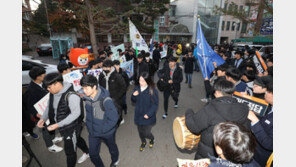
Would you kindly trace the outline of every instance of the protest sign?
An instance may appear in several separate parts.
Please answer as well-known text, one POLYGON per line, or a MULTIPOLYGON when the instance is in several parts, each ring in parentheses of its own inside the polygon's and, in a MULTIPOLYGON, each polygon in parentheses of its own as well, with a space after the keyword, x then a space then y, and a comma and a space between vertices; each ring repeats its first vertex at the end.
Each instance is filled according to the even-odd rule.
POLYGON ((131 21, 130 19, 129 22, 129 27, 130 39, 132 43, 132 48, 136 49, 136 47, 139 51, 144 50, 145 52, 149 52, 148 46, 143 38, 140 33, 135 26, 131 21))
POLYGON ((134 74, 134 65, 133 60, 129 60, 131 61, 124 62, 120 64, 120 66, 127 74, 130 79, 134 74))
POLYGON ((208 167, 210 163, 210 159, 206 158, 197 160, 195 160, 181 159, 177 158, 178 163, 178 167, 208 167))
MULTIPOLYGON (((46 95, 35 104, 34 103, 34 107, 38 113, 38 114, 43 115, 43 114, 45 111, 47 107, 50 93, 47 93, 46 95)), ((46 124, 49 125, 49 120, 48 121, 47 119, 46 124)))
POLYGON ((263 60, 258 51, 256 51, 256 55, 253 56, 253 61, 259 73, 263 73, 268 70, 267 69, 267 68, 263 60))
POLYGON ((112 47, 111 48, 111 52, 113 52, 113 56, 112 54, 111 59, 112 61, 116 60, 119 60, 119 52, 116 50, 121 49, 123 53, 125 50, 124 44, 120 44, 120 45, 112 47))
POLYGON ((98 68, 100 69, 88 70, 88 74, 87 72, 88 75, 92 75, 96 77, 98 80, 99 78, 99 76, 102 71, 103 71, 102 68, 98 68))
POLYGON ((76 71, 73 71, 70 73, 63 75, 64 82, 65 81, 73 84, 75 92, 76 91, 77 91, 81 89, 80 81, 83 76, 81 72, 78 70, 74 70, 76 71))
POLYGON ((244 94, 243 96, 242 94, 238 92, 234 92, 233 97, 236 98, 239 103, 244 103, 248 105, 249 109, 249 110, 254 111, 255 114, 262 117, 263 116, 264 116, 266 111, 268 107, 268 103, 265 100, 257 98, 252 96, 246 95, 244 94))

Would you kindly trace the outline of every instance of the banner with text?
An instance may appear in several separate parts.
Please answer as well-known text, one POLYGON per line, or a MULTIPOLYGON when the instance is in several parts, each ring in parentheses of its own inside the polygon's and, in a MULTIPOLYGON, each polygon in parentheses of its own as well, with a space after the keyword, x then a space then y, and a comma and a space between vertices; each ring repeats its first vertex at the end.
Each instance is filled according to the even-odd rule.
POLYGON ((88 75, 92 75, 95 76, 99 81, 99 76, 102 71, 103 71, 102 68, 98 68, 100 69, 88 70, 88 74, 87 72, 88 75))
POLYGON ((210 159, 207 158, 203 159, 196 160, 182 159, 177 158, 178 163, 178 167, 208 167, 210 163, 210 159))
POLYGON ((121 45, 113 46, 111 48, 111 52, 113 52, 113 54, 111 58, 112 61, 117 60, 119 60, 119 52, 116 50, 121 49, 123 53, 125 50, 124 44, 119 44, 121 45))
POLYGON ((267 67, 264 62, 258 51, 256 51, 256 53, 253 57, 253 61, 259 73, 265 73, 263 72, 267 71, 267 67))

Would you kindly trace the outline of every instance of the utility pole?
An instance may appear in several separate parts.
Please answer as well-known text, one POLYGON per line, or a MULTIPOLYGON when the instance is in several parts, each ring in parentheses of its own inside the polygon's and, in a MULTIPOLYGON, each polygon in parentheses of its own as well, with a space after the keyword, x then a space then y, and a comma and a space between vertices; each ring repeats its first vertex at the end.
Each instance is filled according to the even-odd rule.
POLYGON ((198 7, 198 1, 196 0, 194 2, 194 6, 193 21, 193 30, 192 43, 196 43, 197 29, 197 21, 198 7))

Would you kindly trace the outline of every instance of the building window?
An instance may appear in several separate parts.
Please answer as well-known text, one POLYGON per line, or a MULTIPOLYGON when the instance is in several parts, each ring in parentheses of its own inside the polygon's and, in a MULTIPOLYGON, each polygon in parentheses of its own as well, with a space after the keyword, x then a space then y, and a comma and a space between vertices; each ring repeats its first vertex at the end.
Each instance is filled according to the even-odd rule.
POLYGON ((247 23, 243 22, 242 25, 241 33, 246 33, 247 27, 247 23))
POLYGON ((222 31, 224 31, 225 23, 225 21, 222 21, 222 31))
POLYGON ((237 26, 237 31, 239 31, 240 27, 240 23, 238 23, 237 26))
POLYGON ((171 17, 175 17, 176 11, 176 6, 170 6, 169 13, 171 17))
POLYGON ((226 30, 227 31, 229 31, 230 27, 230 21, 227 21, 226 30))
POLYGON ((238 5, 234 5, 234 11, 237 12, 238 12, 238 5))
POLYGON ((233 4, 229 4, 228 11, 231 11, 229 12, 233 11, 233 4))
POLYGON ((232 31, 236 30, 235 29, 235 27, 236 23, 234 22, 232 22, 231 32, 232 31))
POLYGON ((160 26, 165 26, 165 16, 160 16, 160 26))
POLYGON ((224 5, 224 10, 227 11, 227 8, 228 4, 226 2, 224 5))

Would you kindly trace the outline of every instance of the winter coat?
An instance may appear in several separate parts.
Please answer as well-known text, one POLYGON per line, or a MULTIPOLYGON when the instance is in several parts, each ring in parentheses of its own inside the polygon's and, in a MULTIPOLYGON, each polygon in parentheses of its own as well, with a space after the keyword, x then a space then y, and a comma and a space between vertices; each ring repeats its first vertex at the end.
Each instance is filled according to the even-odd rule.
POLYGON ((149 74, 150 76, 154 76, 154 75, 157 70, 157 65, 154 60, 150 59, 149 62, 145 61, 148 65, 149 69, 149 74))
POLYGON ((158 92, 154 87, 151 91, 148 86, 142 93, 139 85, 134 90, 133 92, 137 91, 140 93, 136 96, 135 97, 132 93, 131 100, 131 101, 135 103, 135 110, 134 121, 136 125, 151 125, 156 123, 156 112, 158 108, 159 100, 158 96, 158 92), (149 118, 150 119, 145 119, 143 115, 147 114, 149 118))
POLYGON ((138 82, 140 74, 143 72, 148 72, 149 74, 149 67, 147 63, 146 63, 144 59, 143 59, 141 63, 138 63, 137 60, 135 64, 134 62, 134 77, 133 77, 135 81, 136 85, 138 85, 139 81, 138 82))
POLYGON ((195 58, 193 55, 192 57, 186 56, 187 57, 183 57, 182 61, 184 62, 185 66, 184 72, 187 73, 188 73, 192 74, 193 72, 193 70, 195 58))
POLYGON ((98 86, 98 92, 96 96, 92 100, 90 97, 84 96, 83 97, 84 102, 85 100, 86 118, 86 125, 90 136, 94 136, 99 137, 108 136, 114 133, 115 133, 117 123, 119 118, 117 110, 112 100, 109 95, 109 93, 107 90, 100 86, 98 86))
POLYGON ((232 66, 236 68, 240 70, 239 71, 243 74, 246 69, 246 62, 242 57, 242 61, 237 68, 235 65, 236 58, 235 61, 234 59, 232 63, 234 63, 231 65, 234 65, 232 66))
POLYGON ((153 52, 152 57, 155 62, 159 62, 160 58, 161 60, 161 55, 159 49, 155 49, 153 52))
POLYGON ((268 112, 264 117, 260 119, 260 121, 256 123, 257 124, 251 126, 251 130, 255 136, 256 139, 258 144, 257 145, 256 151, 254 157, 254 158, 260 165, 265 166, 267 161, 269 157, 273 151, 273 112, 268 112))
POLYGON ((41 99, 48 93, 45 89, 36 84, 35 82, 31 81, 26 91, 23 96, 24 104, 26 106, 27 110, 28 113, 32 115, 35 119, 39 120, 40 119, 36 116, 38 112, 37 111, 34 106, 34 104, 35 104, 41 99))
MULTIPOLYGON (((178 66, 180 65, 176 64, 176 67, 174 71, 172 79, 173 83, 171 84, 166 88, 164 89, 168 89, 172 88, 175 92, 179 93, 181 89, 180 83, 183 81, 183 76, 182 69, 178 66)), ((171 80, 170 75, 170 70, 169 66, 165 66, 164 68, 158 71, 158 77, 163 79, 165 83, 168 83, 169 80, 171 80)))
POLYGON ((246 83, 242 81, 238 81, 235 85, 235 91, 240 92, 245 92, 247 88, 247 84, 246 83))
POLYGON ((210 160, 211 162, 209 166, 210 167, 260 167, 260 165, 254 160, 253 159, 250 163, 244 164, 236 164, 231 162, 227 160, 224 160, 220 158, 215 158, 217 157, 211 156, 209 155, 210 160))
POLYGON ((127 74, 124 70, 121 69, 123 68, 119 68, 119 72, 115 71, 122 76, 125 82, 126 86, 126 90, 127 90, 130 84, 129 82, 129 78, 127 74))
MULTIPOLYGON (((122 98, 123 96, 126 92, 126 86, 125 81, 121 75, 119 74, 113 69, 114 70, 111 70, 109 74, 110 76, 108 80, 108 89, 107 89, 110 93, 110 97, 119 105, 123 104, 122 103, 122 98)), ((101 74, 100 72, 99 81, 99 85, 103 87, 105 90, 107 87, 106 82, 106 78, 107 78, 105 73, 104 70, 101 74)))
POLYGON ((200 143, 199 141, 197 151, 194 159, 204 158, 208 157, 208 153, 213 156, 216 156, 213 141, 213 130, 215 125, 219 123, 229 121, 233 121, 239 123, 243 125, 248 129, 250 129, 250 122, 247 117, 249 112, 249 108, 246 104, 238 103, 236 99, 232 97, 228 96, 223 96, 225 97, 220 97, 213 100, 201 110, 195 113, 190 109, 186 111, 185 116, 185 122, 187 127, 192 133, 197 135, 201 135, 200 143))

